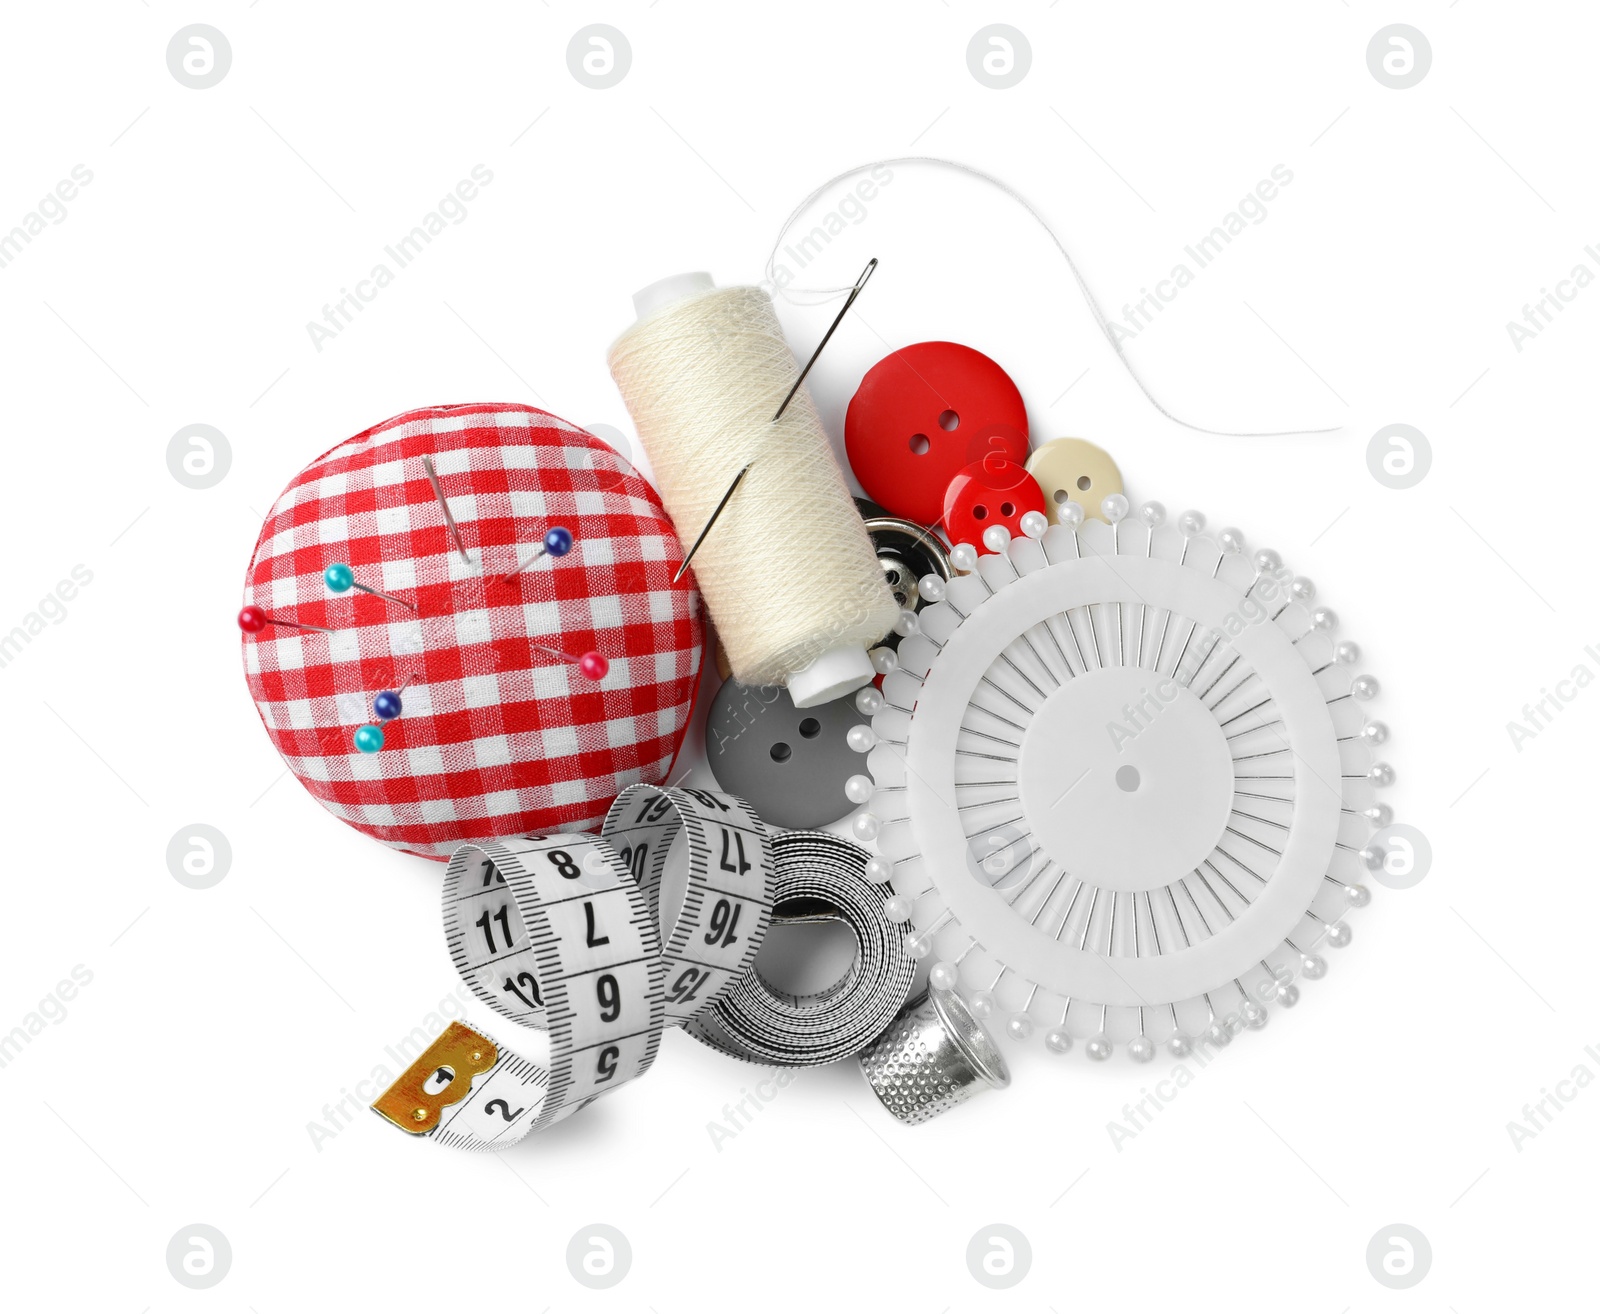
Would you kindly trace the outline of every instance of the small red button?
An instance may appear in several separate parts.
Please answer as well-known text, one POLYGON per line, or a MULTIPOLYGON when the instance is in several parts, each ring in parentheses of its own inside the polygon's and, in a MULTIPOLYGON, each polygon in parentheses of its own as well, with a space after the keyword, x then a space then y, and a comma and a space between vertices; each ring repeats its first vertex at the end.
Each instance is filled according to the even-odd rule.
POLYGON ((1020 520, 1029 511, 1045 512, 1046 504, 1042 490, 1026 468, 996 452, 958 472, 948 485, 943 504, 944 527, 952 543, 981 545, 984 530, 996 524, 1005 526, 1014 537, 1021 535, 1020 520))
POLYGON ((952 342, 924 342, 894 352, 868 370, 849 405, 845 423, 846 450, 852 469, 868 496, 894 515, 924 525, 935 525, 943 512, 947 486, 960 471, 994 451, 1019 464, 1028 454, 1026 409, 1018 389, 1000 365, 976 350, 952 342))

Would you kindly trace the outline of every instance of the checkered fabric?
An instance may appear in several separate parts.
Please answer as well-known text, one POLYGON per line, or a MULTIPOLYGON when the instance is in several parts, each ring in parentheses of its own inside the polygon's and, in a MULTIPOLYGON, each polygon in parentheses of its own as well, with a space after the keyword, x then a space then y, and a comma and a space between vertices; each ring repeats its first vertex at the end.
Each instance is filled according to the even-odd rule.
POLYGON ((242 638, 246 677, 263 722, 291 771, 332 814, 391 847, 444 860, 463 841, 597 827, 613 798, 630 783, 665 781, 691 715, 705 639, 701 603, 690 577, 671 585, 684 551, 654 489, 604 443, 544 411, 516 404, 477 404, 413 410, 363 432, 312 462, 279 497, 264 525, 246 578, 245 599, 277 617, 329 628, 329 635, 276 626, 242 638), (403 686, 403 714, 384 725, 385 746, 371 755, 354 750, 354 730, 374 722, 373 695, 403 686), (510 582, 503 579, 554 525, 570 528, 576 543, 564 558, 543 557, 510 582), (357 590, 335 595, 322 579, 325 567, 348 562, 356 581, 416 604, 418 612, 357 590), (430 454, 470 560, 462 562, 423 466, 430 454), (534 645, 575 655, 596 650, 611 664, 600 682, 534 645))

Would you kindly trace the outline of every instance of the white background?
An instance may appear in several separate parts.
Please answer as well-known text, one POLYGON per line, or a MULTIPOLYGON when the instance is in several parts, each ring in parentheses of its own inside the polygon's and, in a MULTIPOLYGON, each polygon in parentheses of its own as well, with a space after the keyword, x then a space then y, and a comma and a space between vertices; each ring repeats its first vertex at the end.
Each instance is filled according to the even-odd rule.
MULTIPOLYGON (((1480 1310, 1593 1302, 1592 1185, 1600 1091, 1589 1086, 1519 1151, 1506 1124, 1580 1063, 1596 1074, 1592 735, 1600 694, 1585 691, 1519 753, 1505 726, 1581 662, 1595 672, 1592 375, 1600 291, 1583 292, 1520 353, 1505 328, 1600 240, 1590 6, 1307 1, 1226 6, 934 3, 323 4, 117 2, 6 7, 0 48, 1 232, 82 163, 94 181, 0 273, 6 428, 0 633, 81 563, 94 579, 0 674, 11 865, 0 962, 0 1034, 18 1024, 79 963, 94 979, 0 1074, 6 1140, 3 1291, 8 1305, 118 1310, 350 1308, 689 1309, 1164 1307, 1480 1310), (1014 1048, 1015 1085, 916 1130, 891 1122, 850 1065, 804 1074, 718 1149, 706 1129, 759 1076, 673 1034, 648 1079, 496 1159, 414 1144, 362 1110, 315 1148, 308 1130, 456 985, 437 928, 438 867, 382 848, 331 819, 283 771, 244 689, 233 617, 261 513, 307 460, 377 420, 422 404, 513 399, 632 433, 603 361, 638 285, 687 268, 753 282, 790 206, 846 166, 912 152, 956 157, 1007 178, 1048 216, 1115 318, 1279 163, 1294 182, 1128 349, 1159 396, 1183 417, 1220 429, 1340 428, 1327 437, 1207 438, 1163 420, 1137 395, 1044 236, 1007 200, 961 177, 906 167, 819 265, 818 283, 848 283, 871 254, 883 267, 811 378, 834 430, 863 371, 894 346, 948 336, 996 356, 1028 398, 1035 440, 1081 433, 1117 456, 1131 492, 1239 525, 1316 580, 1383 684, 1398 814, 1432 839, 1432 875, 1352 916, 1356 939, 1294 1011, 1242 1039, 1120 1150, 1106 1127, 1163 1070, 1014 1048), (494 183, 336 339, 316 351, 305 327, 480 162, 494 183), (567 1240, 592 1221, 621 1228, 634 1252, 623 1286, 592 1293, 568 1275, 567 1240), (993 1294, 968 1276, 967 1240, 995 1221, 1023 1230, 1034 1262, 1020 1287, 993 1294), (1396 1221, 1427 1234, 1434 1266, 1420 1287, 1390 1292, 1368 1275, 1367 1240, 1396 1221), (1367 439, 1395 421, 1427 433, 1435 461, 1418 487, 1393 492, 1367 472, 1367 439), (234 1255, 222 1285, 193 1293, 168 1275, 167 1240, 195 1221, 221 1229, 234 1255), (220 828, 234 849, 226 880, 194 892, 168 874, 167 841, 194 821, 220 828), (1365 61, 1371 35, 1398 20, 1427 33, 1433 67, 1408 91, 1380 86, 1365 61), (167 42, 191 21, 222 29, 234 59, 218 86, 191 91, 167 71, 167 42), (593 91, 568 73, 567 42, 591 21, 625 32, 633 67, 615 88, 593 91), (220 485, 196 492, 168 474, 167 441, 191 422, 223 430, 233 463, 220 485), (1033 66, 1015 88, 991 91, 967 71, 968 40, 990 21, 1025 33, 1033 66)), ((793 342, 814 343, 834 305, 782 309, 793 342)))

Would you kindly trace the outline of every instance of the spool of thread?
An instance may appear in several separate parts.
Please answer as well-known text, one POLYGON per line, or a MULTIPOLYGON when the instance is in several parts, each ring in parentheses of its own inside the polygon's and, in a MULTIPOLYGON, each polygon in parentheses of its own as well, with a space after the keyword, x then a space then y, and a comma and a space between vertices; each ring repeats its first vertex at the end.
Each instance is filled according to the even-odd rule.
POLYGON ((787 685, 796 707, 816 706, 867 684, 875 675, 865 650, 888 633, 899 611, 810 397, 802 387, 777 422, 772 419, 799 370, 767 293, 755 287, 716 288, 708 274, 685 274, 653 285, 634 296, 638 321, 611 346, 608 363, 652 465, 663 501, 684 544, 692 543, 741 468, 750 470, 694 557, 692 568, 737 679, 748 685, 787 685))

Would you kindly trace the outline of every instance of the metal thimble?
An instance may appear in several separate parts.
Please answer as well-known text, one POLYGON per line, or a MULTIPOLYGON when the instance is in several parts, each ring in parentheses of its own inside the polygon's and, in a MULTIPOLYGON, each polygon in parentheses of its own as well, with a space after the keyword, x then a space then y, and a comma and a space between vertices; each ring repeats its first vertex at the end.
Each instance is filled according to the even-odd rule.
POLYGON ((881 1103, 900 1121, 911 1126, 929 1120, 988 1088, 1004 1089, 1011 1081, 1006 1064, 990 1037, 957 992, 930 988, 926 994, 906 1005, 892 1024, 860 1057, 860 1067, 881 1103))

